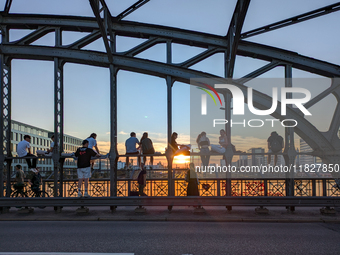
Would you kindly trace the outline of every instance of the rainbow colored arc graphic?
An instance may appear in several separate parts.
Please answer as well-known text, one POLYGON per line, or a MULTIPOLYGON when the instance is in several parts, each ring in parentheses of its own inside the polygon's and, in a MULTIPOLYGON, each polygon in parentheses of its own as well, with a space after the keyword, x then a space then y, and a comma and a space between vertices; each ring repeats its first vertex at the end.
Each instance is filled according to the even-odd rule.
MULTIPOLYGON (((222 102, 220 97, 215 89, 211 86, 207 84, 201 82, 197 82, 211 90, 217 97, 218 98, 221 105, 222 107, 222 102)), ((204 88, 198 87, 198 89, 200 89, 206 92, 206 93, 210 95, 210 96, 213 100, 216 106, 217 106, 216 100, 215 99, 211 92, 204 88)))

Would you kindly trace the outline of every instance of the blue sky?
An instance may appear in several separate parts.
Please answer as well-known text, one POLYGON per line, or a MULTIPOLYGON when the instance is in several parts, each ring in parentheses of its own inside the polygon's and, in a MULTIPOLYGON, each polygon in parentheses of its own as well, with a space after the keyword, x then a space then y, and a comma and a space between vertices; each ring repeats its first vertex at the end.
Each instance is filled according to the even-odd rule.
MULTIPOLYGON (((107 150, 109 145, 109 73, 108 69, 68 63, 64 67, 65 105, 65 133, 84 139, 92 132, 98 133, 99 145, 107 150)), ((139 139, 143 132, 148 131, 158 150, 164 149, 166 140, 166 87, 164 79, 121 70, 118 74, 118 140, 120 149, 132 130, 136 132, 139 139)), ((220 35, 225 35, 237 0, 152 0, 124 19, 129 20, 164 25, 220 35)), ((53 131, 53 62, 44 61, 12 60, 12 84, 13 88, 12 119, 53 131)), ((334 32, 335 24, 339 23, 340 11, 312 20, 249 38, 248 40, 289 50, 340 65, 340 47, 338 47, 339 36, 334 32)), ((337 2, 335 1, 321 0, 317 1, 303 0, 253 0, 250 5, 243 29, 244 32, 258 27, 337 2)), ((34 13, 93 16, 88 0, 13 0, 11 13, 34 13)), ((179 142, 189 142, 190 124, 189 107, 190 89, 188 85, 176 82, 173 88, 173 130, 179 133, 179 142)), ((190 68, 223 76, 223 54, 217 54, 190 68)), ((235 69, 235 77, 240 77, 266 64, 266 62, 244 57, 237 57, 235 69)), ((199 48, 173 44, 173 62, 181 62, 203 51, 199 48)), ((138 57, 165 62, 165 44, 160 44, 136 56, 138 57)), ((255 134, 239 133, 234 137, 239 144, 252 138, 255 143, 264 146, 268 133, 263 132, 255 134)), ((117 15, 137 0, 106 0, 112 15, 117 15)), ((117 40, 117 51, 124 51, 142 42, 144 40, 120 37, 117 40)), ((86 35, 86 33, 64 32, 63 43, 68 44, 86 35)), ((50 33, 33 44, 38 45, 54 45, 54 34, 50 33)), ((283 77, 283 68, 277 68, 261 76, 272 78, 283 77)), ((102 40, 101 39, 84 48, 90 50, 105 51, 102 40)), ((313 78, 318 76, 297 70, 293 70, 293 77, 304 77, 313 78)), ((11 40, 19 39, 30 31, 11 31, 11 40)), ((331 95, 326 102, 328 107, 335 107, 335 98, 331 95)), ((5 1, 0 1, 2 7, 5 1)), ((315 94, 319 88, 315 88, 315 94)))

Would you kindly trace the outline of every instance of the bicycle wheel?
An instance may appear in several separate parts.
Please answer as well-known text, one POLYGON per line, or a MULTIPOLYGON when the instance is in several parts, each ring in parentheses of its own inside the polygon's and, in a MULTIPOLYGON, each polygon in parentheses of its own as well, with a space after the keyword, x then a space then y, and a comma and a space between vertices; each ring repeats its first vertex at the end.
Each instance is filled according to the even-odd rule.
POLYGON ((50 197, 48 193, 44 191, 41 191, 40 193, 40 197, 50 197))
MULTIPOLYGON (((36 197, 49 197, 48 193, 47 193, 44 191, 38 191, 40 192, 36 193, 36 197)), ((47 206, 40 206, 37 208, 43 209, 47 206)))
POLYGON ((11 197, 27 197, 27 194, 22 190, 23 191, 16 190, 12 192, 11 197))

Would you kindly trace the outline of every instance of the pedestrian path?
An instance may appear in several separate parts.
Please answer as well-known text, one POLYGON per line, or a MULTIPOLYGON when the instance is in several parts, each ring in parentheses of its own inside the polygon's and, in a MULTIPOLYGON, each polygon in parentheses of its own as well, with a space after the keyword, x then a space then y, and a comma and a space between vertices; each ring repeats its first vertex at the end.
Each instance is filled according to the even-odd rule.
POLYGON ((129 206, 122 206, 117 208, 115 212, 111 212, 109 207, 89 207, 88 213, 76 213, 76 207, 64 207, 60 213, 56 213, 53 209, 48 207, 44 209, 34 208, 33 213, 20 213, 20 208, 13 208, 7 213, 0 214, 0 221, 172 221, 225 222, 340 222, 340 208, 335 210, 335 214, 327 215, 320 214, 320 208, 316 207, 297 207, 294 212, 288 212, 285 207, 267 207, 269 213, 265 214, 260 214, 255 212, 255 208, 251 207, 233 207, 230 212, 224 207, 213 206, 204 208, 205 210, 197 211, 194 207, 180 206, 174 207, 170 213, 165 206, 158 206, 146 207, 145 213, 136 213, 135 207, 129 206))

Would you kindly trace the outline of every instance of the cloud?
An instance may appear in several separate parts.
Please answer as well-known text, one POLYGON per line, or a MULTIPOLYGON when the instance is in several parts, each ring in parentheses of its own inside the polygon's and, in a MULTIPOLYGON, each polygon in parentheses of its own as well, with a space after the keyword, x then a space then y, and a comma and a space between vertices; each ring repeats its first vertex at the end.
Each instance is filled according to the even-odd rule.
POLYGON ((129 133, 123 132, 125 131, 120 131, 119 134, 123 135, 127 135, 129 133))
POLYGON ((102 154, 108 153, 110 150, 110 142, 108 141, 97 141, 97 145, 100 152, 102 154))

